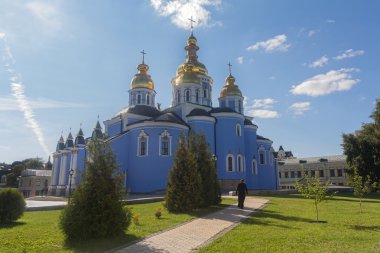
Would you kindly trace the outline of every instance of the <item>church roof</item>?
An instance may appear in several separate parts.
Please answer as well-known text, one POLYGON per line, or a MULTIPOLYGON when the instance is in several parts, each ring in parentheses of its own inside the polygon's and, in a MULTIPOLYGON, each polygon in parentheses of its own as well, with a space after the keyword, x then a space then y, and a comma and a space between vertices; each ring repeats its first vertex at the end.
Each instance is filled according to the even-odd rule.
POLYGON ((226 112, 237 113, 236 111, 230 108, 226 107, 221 108, 217 107, 219 108, 211 108, 213 109, 209 112, 212 113, 217 113, 226 112))
POLYGON ((194 109, 185 117, 200 116, 209 116, 209 117, 211 116, 210 113, 203 109, 197 108, 195 109, 194 109))
POLYGON ((251 120, 247 119, 244 120, 244 125, 252 125, 257 127, 258 126, 254 124, 251 120))
POLYGON ((271 140, 262 136, 258 135, 257 135, 256 139, 258 140, 262 140, 271 141, 271 140))
POLYGON ((164 122, 168 122, 175 123, 188 126, 187 125, 185 121, 184 121, 178 116, 175 113, 171 112, 166 112, 168 113, 163 113, 163 114, 153 119, 153 121, 164 122))
POLYGON ((127 113, 129 113, 146 116, 149 117, 156 117, 160 115, 161 113, 157 108, 149 106, 143 105, 136 105, 132 107, 130 107, 128 108, 127 113))

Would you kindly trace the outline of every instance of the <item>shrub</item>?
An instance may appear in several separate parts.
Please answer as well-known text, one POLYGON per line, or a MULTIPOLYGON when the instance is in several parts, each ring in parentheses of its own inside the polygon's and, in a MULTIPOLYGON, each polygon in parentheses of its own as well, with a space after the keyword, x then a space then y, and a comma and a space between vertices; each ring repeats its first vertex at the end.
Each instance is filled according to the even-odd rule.
POLYGON ((136 225, 140 225, 140 220, 139 219, 140 215, 137 213, 135 214, 133 214, 133 223, 136 225))
POLYGON ((5 190, 0 190, 0 224, 3 224, 12 222, 20 218, 23 214, 24 213, 26 204, 23 196, 18 190, 14 189, 3 189, 5 190))
POLYGON ((162 209, 160 208, 156 210, 155 212, 155 216, 158 220, 162 215, 162 209))
POLYGON ((121 176, 115 176, 117 168, 116 161, 108 144, 94 138, 89 145, 89 159, 86 163, 86 170, 84 174, 83 181, 74 192, 70 202, 62 212, 60 222, 60 226, 68 239, 84 240, 109 237, 123 234, 125 230, 130 224, 130 212, 128 208, 124 208, 121 202, 121 176))

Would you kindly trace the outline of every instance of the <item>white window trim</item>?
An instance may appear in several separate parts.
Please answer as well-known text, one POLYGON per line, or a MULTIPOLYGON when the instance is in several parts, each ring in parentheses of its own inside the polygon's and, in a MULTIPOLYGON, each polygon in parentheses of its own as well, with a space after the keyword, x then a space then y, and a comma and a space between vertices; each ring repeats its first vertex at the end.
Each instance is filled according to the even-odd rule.
POLYGON ((232 154, 228 154, 226 157, 226 171, 229 172, 235 172, 235 165, 234 156, 232 154), (232 159, 232 171, 229 171, 228 168, 228 158, 231 157, 232 159))
POLYGON ((149 136, 143 131, 145 130, 141 130, 139 135, 137 139, 137 156, 140 157, 144 157, 148 156, 149 152, 148 153, 149 149, 149 136), (146 139, 146 154, 144 155, 140 155, 140 141, 141 137, 145 137, 146 139))
POLYGON ((240 124, 238 124, 240 123, 236 124, 235 130, 236 132, 236 136, 241 137, 242 135, 242 129, 240 124))
POLYGON ((253 159, 252 162, 252 174, 254 175, 258 175, 258 170, 257 163, 256 159, 253 159))
POLYGON ((266 163, 266 153, 265 148, 261 145, 259 149, 258 148, 258 153, 259 161, 260 165, 265 165, 266 163), (260 154, 263 153, 263 159, 264 157, 263 163, 261 163, 260 154))
POLYGON ((237 154, 237 172, 244 172, 244 166, 243 157, 240 153, 238 156, 237 154), (240 164, 241 166, 239 171, 239 157, 240 159, 240 164))
POLYGON ((164 130, 164 132, 160 134, 159 139, 159 156, 167 157, 172 156, 172 151, 171 147, 172 141, 172 137, 167 130, 164 130), (166 137, 164 136, 169 137, 168 150, 169 151, 168 155, 164 155, 160 152, 162 151, 161 149, 162 137, 166 137))

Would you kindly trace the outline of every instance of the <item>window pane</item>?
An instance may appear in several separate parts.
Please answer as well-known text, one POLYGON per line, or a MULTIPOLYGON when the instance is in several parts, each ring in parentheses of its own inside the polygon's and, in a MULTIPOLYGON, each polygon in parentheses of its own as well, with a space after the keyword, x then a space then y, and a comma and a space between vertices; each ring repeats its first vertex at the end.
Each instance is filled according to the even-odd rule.
POLYGON ((232 157, 228 157, 228 171, 232 171, 232 157))

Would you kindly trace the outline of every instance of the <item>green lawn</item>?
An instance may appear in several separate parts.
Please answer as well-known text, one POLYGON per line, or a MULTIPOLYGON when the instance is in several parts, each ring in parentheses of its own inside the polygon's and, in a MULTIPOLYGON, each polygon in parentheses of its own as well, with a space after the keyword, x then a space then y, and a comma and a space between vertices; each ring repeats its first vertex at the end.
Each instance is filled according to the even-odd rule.
POLYGON ((0 253, 11 252, 102 252, 125 244, 148 235, 174 226, 214 211, 234 202, 234 199, 224 199, 221 205, 186 214, 169 214, 163 207, 161 202, 145 204, 138 204, 129 206, 135 214, 139 214, 140 225, 131 224, 125 235, 117 238, 89 241, 85 242, 69 243, 66 242, 63 234, 58 227, 59 216, 61 211, 48 211, 26 212, 22 218, 12 225, 4 226, 0 226, 0 253), (155 218, 154 213, 159 208, 163 208, 162 216, 159 220, 155 218))
POLYGON ((365 200, 363 204, 363 214, 360 214, 359 203, 357 199, 347 195, 337 196, 332 200, 320 204, 320 219, 328 223, 313 223, 315 216, 313 201, 304 199, 298 195, 286 195, 288 196, 264 197, 270 199, 270 203, 262 210, 256 213, 234 229, 201 251, 202 253, 209 252, 298 252, 380 252, 380 195, 373 195, 365 200))

